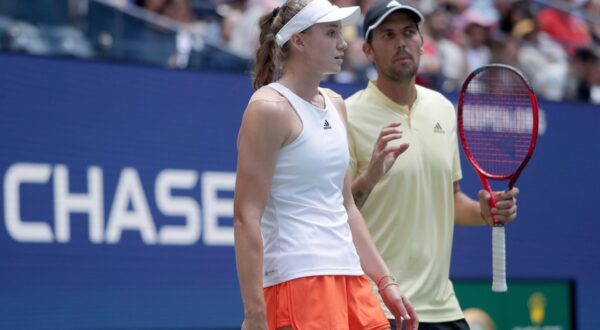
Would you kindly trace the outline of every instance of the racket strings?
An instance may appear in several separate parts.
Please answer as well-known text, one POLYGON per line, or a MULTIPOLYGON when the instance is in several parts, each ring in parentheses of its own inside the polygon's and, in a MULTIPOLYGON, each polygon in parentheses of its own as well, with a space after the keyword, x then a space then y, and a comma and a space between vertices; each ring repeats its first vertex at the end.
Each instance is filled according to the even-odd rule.
POLYGON ((518 168, 529 151, 533 126, 533 115, 530 94, 524 83, 518 75, 507 70, 489 69, 479 73, 470 82, 464 95, 462 120, 465 134, 465 139, 474 158, 484 171, 498 175, 510 175, 518 168))

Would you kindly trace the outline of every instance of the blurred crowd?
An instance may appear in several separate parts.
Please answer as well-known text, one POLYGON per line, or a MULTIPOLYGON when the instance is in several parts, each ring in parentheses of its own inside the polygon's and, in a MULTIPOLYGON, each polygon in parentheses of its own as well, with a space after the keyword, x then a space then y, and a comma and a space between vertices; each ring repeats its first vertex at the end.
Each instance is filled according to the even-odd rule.
MULTIPOLYGON (((446 92, 457 91, 468 73, 480 66, 490 63, 505 63, 519 68, 532 83, 537 94, 542 98, 550 100, 582 100, 600 104, 600 0, 556 0, 549 2, 502 0, 406 0, 402 2, 420 9, 426 19, 420 28, 424 38, 424 53, 422 57, 418 78, 420 84, 446 92)), ((208 23, 209 32, 205 37, 240 57, 252 61, 258 38, 257 20, 262 14, 278 5, 281 0, 221 0, 215 5, 221 18, 208 23)), ((330 78, 334 81, 344 83, 362 82, 375 77, 376 73, 362 52, 362 25, 347 28, 343 33, 349 44, 342 72, 330 78)), ((137 0, 135 4, 189 24, 195 23, 191 2, 187 0, 137 0)), ((359 5, 364 14, 374 0, 332 0, 339 7, 359 5)))
MULTIPOLYGON (((600 0, 401 0, 400 2, 416 7, 424 14, 425 20, 420 27, 424 40, 424 49, 417 83, 445 92, 457 92, 468 73, 479 66, 489 63, 503 63, 517 67, 528 77, 539 97, 549 100, 579 100, 600 104, 600 0)), ((174 49, 164 64, 172 67, 199 69, 223 69, 251 72, 259 33, 257 22, 260 16, 281 4, 285 0, 62 0, 69 4, 78 3, 98 3, 107 4, 142 17, 149 17, 153 22, 167 21, 158 31, 174 26, 174 49)), ((360 25, 345 28, 344 35, 349 44, 342 71, 328 79, 342 83, 357 83, 376 78, 374 70, 362 52, 362 29, 360 25)), ((100 33, 87 38, 91 45, 83 47, 85 38, 80 36, 70 45, 79 45, 77 57, 101 57, 102 47, 115 46, 110 34, 100 33)), ((330 0, 339 7, 360 6, 363 14, 375 0, 330 0)), ((135 52, 148 54, 151 48, 135 45, 119 55, 135 59, 135 52)), ((4 24, 0 13, 0 30, 4 24)), ((70 34, 75 35, 78 30, 74 29, 70 34)), ((3 40, 0 32, 0 49, 3 40)), ((87 22, 84 26, 94 25, 87 22)))
MULTIPOLYGON (((490 63, 502 63, 514 66, 522 70, 532 83, 538 95, 545 99, 554 100, 574 99, 600 102, 600 67, 598 60, 598 53, 600 42, 600 0, 591 0, 586 2, 564 1, 552 1, 553 6, 542 6, 535 2, 502 0, 497 1, 485 0, 430 0, 426 1, 416 1, 412 4, 420 9, 425 16, 425 21, 421 27, 425 42, 419 77, 421 84, 447 92, 456 91, 468 73, 480 66, 490 63)), ((370 75, 368 63, 361 62, 359 51, 348 54, 357 58, 349 60, 348 79, 354 79, 353 75, 370 75)))

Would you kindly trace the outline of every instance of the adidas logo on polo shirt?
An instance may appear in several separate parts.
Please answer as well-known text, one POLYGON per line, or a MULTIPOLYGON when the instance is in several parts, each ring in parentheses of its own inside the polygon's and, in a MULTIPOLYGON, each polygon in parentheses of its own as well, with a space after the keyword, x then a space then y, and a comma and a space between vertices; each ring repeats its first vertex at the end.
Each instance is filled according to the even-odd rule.
POLYGON ((327 120, 325 120, 323 127, 324 130, 330 129, 332 128, 327 120))

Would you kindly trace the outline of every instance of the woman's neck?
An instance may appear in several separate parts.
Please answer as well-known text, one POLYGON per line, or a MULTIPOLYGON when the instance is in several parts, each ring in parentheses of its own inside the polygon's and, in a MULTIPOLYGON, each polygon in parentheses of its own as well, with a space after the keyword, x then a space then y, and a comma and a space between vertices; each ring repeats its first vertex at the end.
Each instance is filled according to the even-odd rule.
POLYGON ((301 65, 293 65, 292 63, 288 63, 285 68, 281 77, 278 81, 281 84, 285 86, 297 95, 305 100, 314 104, 315 99, 320 98, 318 88, 320 83, 323 78, 323 74, 315 74, 301 65))

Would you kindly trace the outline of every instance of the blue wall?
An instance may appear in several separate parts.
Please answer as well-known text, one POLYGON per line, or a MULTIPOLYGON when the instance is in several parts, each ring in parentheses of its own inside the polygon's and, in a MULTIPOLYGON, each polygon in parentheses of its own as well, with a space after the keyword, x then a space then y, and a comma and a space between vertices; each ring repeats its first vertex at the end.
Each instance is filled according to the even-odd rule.
MULTIPOLYGON (((155 69, 146 67, 28 57, 0 54, 0 217, 0 328, 72 328, 191 327, 205 329, 236 328, 243 317, 236 276, 231 223, 231 208, 236 156, 235 141, 243 109, 251 92, 249 75, 229 75, 155 69)), ((541 102, 545 118, 535 154, 520 180, 519 217, 507 230, 507 263, 509 279, 574 279, 576 284, 577 323, 580 329, 600 329, 594 306, 600 298, 600 243, 596 237, 600 227, 595 210, 600 181, 600 149, 597 136, 600 108, 585 104, 541 102)), ((456 229, 452 270, 453 278, 489 278, 491 271, 491 230, 482 227, 456 229)), ((467 161, 463 161, 463 190, 474 196, 480 185, 467 161)), ((329 85, 346 97, 361 86, 329 85)))

